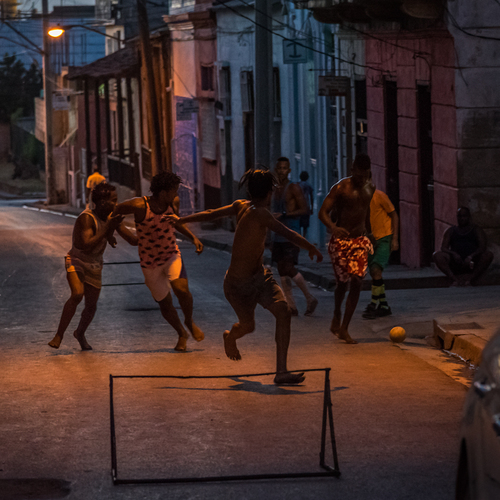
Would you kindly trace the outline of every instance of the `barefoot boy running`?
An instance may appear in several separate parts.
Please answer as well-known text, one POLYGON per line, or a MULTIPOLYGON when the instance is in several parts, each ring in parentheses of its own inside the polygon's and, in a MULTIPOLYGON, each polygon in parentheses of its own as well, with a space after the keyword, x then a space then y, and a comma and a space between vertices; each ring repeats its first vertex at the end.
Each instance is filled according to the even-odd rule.
POLYGON ((249 170, 240 181, 240 186, 246 182, 251 201, 239 200, 228 206, 195 214, 178 219, 178 224, 207 221, 229 216, 237 216, 237 226, 234 238, 231 260, 224 282, 224 294, 237 315, 238 320, 229 331, 224 331, 224 344, 226 355, 232 360, 240 360, 241 356, 236 344, 237 340, 255 329, 254 313, 257 303, 269 310, 276 317, 277 374, 274 380, 275 384, 300 384, 305 378, 302 374, 287 373, 287 355, 290 338, 291 313, 282 291, 273 277, 271 272, 263 267, 263 256, 267 229, 271 230, 304 249, 308 250, 311 260, 316 256, 319 263, 323 258, 317 248, 297 233, 287 228, 273 217, 269 210, 273 188, 276 182, 274 177, 268 170, 249 170))
POLYGON ((92 350, 85 337, 85 333, 95 314, 101 287, 101 279, 103 263, 103 254, 109 239, 113 247, 117 244, 112 235, 115 229, 127 241, 133 245, 137 245, 137 238, 122 223, 124 217, 112 217, 111 215, 116 205, 117 197, 115 187, 103 182, 93 189, 92 198, 96 208, 84 210, 76 220, 72 238, 72 247, 65 258, 66 262, 67 279, 71 290, 71 296, 65 303, 57 332, 53 339, 49 342, 49 346, 58 349, 62 341, 64 334, 76 311, 78 305, 85 297, 85 307, 82 313, 80 321, 74 335, 80 344, 82 350, 92 350))
MULTIPOLYGON (((193 299, 188 286, 187 276, 176 240, 173 223, 162 216, 169 214, 174 214, 178 209, 179 200, 178 195, 178 187, 182 179, 172 172, 161 172, 153 177, 150 188, 153 196, 133 198, 117 205, 114 214, 134 214, 138 240, 140 262, 146 283, 154 299, 159 305, 163 317, 176 331, 179 337, 178 341, 174 349, 178 351, 185 351, 187 340, 189 336, 181 322, 172 301, 171 288, 177 297, 185 319, 185 325, 197 341, 203 340, 204 336, 202 330, 195 325, 192 318, 193 308, 193 299)), ((181 226, 174 228, 189 237, 195 246, 197 254, 203 251, 203 244, 188 229, 181 226)))
POLYGON ((352 339, 348 332, 349 324, 359 299, 362 284, 362 280, 365 275, 368 263, 368 253, 373 253, 372 242, 368 235, 372 238, 370 224, 370 203, 376 187, 371 183, 371 164, 369 156, 365 154, 357 154, 353 163, 351 176, 343 179, 333 186, 324 201, 318 215, 319 219, 332 233, 328 248, 336 277, 335 304, 334 314, 331 326, 331 332, 349 344, 357 344, 356 340, 352 339), (344 316, 342 321, 341 307, 350 281, 350 289, 345 308, 344 316), (333 223, 330 215, 332 211, 336 214, 337 222, 333 223))

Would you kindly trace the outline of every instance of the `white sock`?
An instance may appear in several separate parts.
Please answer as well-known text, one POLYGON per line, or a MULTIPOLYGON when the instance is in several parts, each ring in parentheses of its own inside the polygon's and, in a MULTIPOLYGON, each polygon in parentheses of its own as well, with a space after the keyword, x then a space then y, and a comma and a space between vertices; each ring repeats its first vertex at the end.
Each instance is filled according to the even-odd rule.
POLYGON ((282 288, 289 307, 293 310, 293 309, 297 309, 293 295, 292 288, 292 278, 291 278, 287 276, 280 276, 282 288))
POLYGON ((309 302, 314 298, 310 292, 307 283, 302 275, 299 271, 292 279, 303 293, 307 301, 309 302))

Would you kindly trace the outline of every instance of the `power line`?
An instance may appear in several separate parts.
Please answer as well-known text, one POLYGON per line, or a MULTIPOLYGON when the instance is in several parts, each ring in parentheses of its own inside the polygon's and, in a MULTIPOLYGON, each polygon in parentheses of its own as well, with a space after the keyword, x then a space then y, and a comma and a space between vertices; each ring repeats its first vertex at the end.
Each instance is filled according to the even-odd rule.
POLYGON ((249 21, 255 25, 271 33, 276 36, 288 41, 292 42, 299 46, 320 54, 325 55, 331 58, 350 65, 371 69, 375 71, 383 72, 387 71, 383 69, 357 63, 343 59, 334 55, 334 54, 325 52, 308 46, 301 43, 296 40, 286 37, 272 30, 237 11, 237 10, 231 7, 220 0, 214 0, 214 3, 222 6, 230 10, 239 16, 249 21))
POLYGON ((467 31, 460 26, 454 17, 446 6, 444 7, 451 21, 455 28, 456 28, 463 33, 469 36, 482 39, 496 41, 500 41, 500 38, 494 37, 489 37, 482 35, 474 34, 467 31))
MULTIPOLYGON (((344 29, 348 29, 356 32, 362 35, 376 40, 411 52, 415 55, 420 54, 431 55, 424 52, 414 50, 404 46, 384 39, 371 34, 367 32, 353 27, 343 23, 339 23, 344 29)), ((248 3, 244 0, 238 0, 247 6, 271 19, 284 26, 296 32, 312 39, 317 40, 322 44, 326 46, 328 44, 323 39, 319 38, 297 29, 281 21, 270 16, 266 13, 257 9, 252 5, 248 3)), ((500 5, 500 0, 496 0, 500 5)))

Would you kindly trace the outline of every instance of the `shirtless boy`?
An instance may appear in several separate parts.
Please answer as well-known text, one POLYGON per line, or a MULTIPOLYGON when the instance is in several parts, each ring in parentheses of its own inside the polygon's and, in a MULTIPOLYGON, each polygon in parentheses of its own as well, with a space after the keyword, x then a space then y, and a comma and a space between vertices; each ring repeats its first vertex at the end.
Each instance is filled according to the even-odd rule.
POLYGON ((153 177, 150 188, 152 196, 139 197, 131 199, 117 205, 113 214, 127 215, 133 213, 135 222, 138 240, 140 263, 147 285, 155 301, 159 304, 162 316, 172 326, 179 336, 178 341, 174 349, 178 351, 186 351, 187 340, 189 336, 181 322, 173 303, 171 293, 172 288, 177 297, 185 319, 184 324, 191 333, 195 340, 200 341, 204 339, 204 333, 193 321, 193 299, 188 286, 187 276, 176 240, 174 229, 186 235, 195 245, 197 254, 203 251, 203 245, 193 233, 186 228, 174 224, 169 220, 163 218, 164 215, 178 213, 179 204, 178 189, 181 179, 175 174, 171 172, 161 172, 153 177))
POLYGON ((78 326, 74 334, 80 345, 82 350, 92 350, 85 337, 85 333, 95 314, 101 287, 101 279, 103 263, 103 254, 109 239, 113 247, 117 244, 113 236, 114 229, 127 241, 133 245, 137 245, 137 239, 134 234, 129 231, 123 223, 123 217, 115 217, 111 216, 117 201, 117 196, 115 187, 103 181, 92 190, 92 198, 96 208, 84 210, 77 219, 73 230, 72 247, 65 258, 67 277, 71 292, 71 296, 65 303, 57 332, 53 339, 49 342, 49 346, 58 349, 62 341, 65 332, 76 311, 78 305, 85 297, 85 306, 78 326))
POLYGON ((282 291, 273 277, 272 273, 263 267, 263 254, 265 246, 266 234, 268 229, 286 238, 293 243, 308 251, 311 259, 316 256, 318 262, 322 262, 322 256, 318 249, 297 233, 289 229, 276 219, 269 210, 275 178, 268 170, 250 170, 243 176, 240 186, 246 182, 251 200, 238 200, 227 206, 190 215, 179 219, 177 223, 182 223, 210 221, 221 217, 236 216, 237 222, 232 251, 231 262, 224 281, 224 294, 238 316, 238 322, 233 325, 230 331, 226 330, 223 335, 226 355, 233 360, 240 360, 241 356, 236 344, 238 339, 254 331, 255 327, 254 313, 257 303, 269 310, 276 317, 277 373, 274 380, 275 384, 299 384, 305 379, 303 373, 295 374, 287 373, 287 355, 290 339, 291 312, 282 291))
MULTIPOLYGON (((277 160, 274 172, 277 182, 272 198, 272 207, 273 215, 286 227, 300 234, 300 218, 310 212, 303 191, 299 184, 290 182, 288 178, 291 171, 288 158, 282 157, 277 160)), ((272 252, 272 261, 276 263, 283 291, 293 316, 297 316, 298 312, 292 290, 292 279, 304 295, 307 305, 304 315, 311 316, 318 305, 318 301, 310 292, 306 281, 296 267, 298 260, 300 248, 281 235, 275 234, 273 239, 272 252)))
POLYGON ((357 305, 368 262, 368 254, 373 252, 369 206, 376 188, 371 181, 371 164, 369 156, 365 154, 357 154, 353 163, 351 176, 341 180, 333 186, 324 201, 318 215, 320 220, 332 234, 329 244, 328 249, 332 262, 336 279, 334 316, 331 325, 331 332, 350 345, 358 343, 349 334, 348 329, 350 321, 357 305), (350 281, 350 290, 347 298, 344 316, 342 320, 341 307, 350 281), (332 222, 331 215, 333 211, 336 218, 336 223, 332 222))

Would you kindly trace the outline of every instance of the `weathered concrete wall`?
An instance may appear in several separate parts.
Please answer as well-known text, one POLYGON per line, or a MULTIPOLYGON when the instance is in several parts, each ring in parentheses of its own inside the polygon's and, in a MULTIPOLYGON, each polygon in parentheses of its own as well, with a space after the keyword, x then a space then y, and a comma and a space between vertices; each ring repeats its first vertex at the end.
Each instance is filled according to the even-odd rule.
POLYGON ((500 42, 500 30, 499 26, 500 6, 487 0, 478 0, 472 3, 466 0, 448 1, 448 28, 453 36, 456 50, 456 68, 454 76, 456 89, 457 169, 458 203, 470 207, 475 222, 484 228, 489 237, 489 247, 494 252, 496 265, 500 264, 500 95, 498 91, 500 84, 500 42), (497 40, 482 39, 478 36, 496 38, 497 40))

